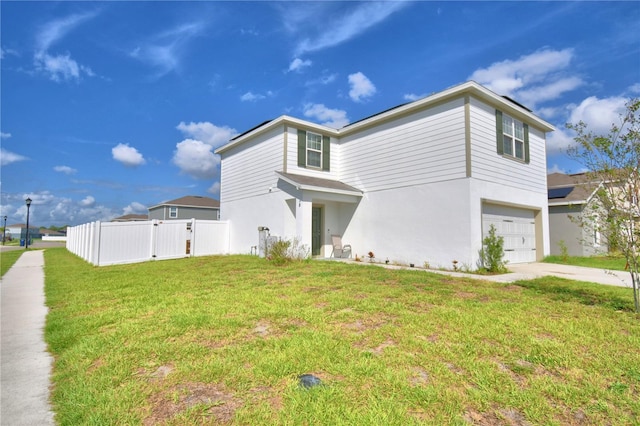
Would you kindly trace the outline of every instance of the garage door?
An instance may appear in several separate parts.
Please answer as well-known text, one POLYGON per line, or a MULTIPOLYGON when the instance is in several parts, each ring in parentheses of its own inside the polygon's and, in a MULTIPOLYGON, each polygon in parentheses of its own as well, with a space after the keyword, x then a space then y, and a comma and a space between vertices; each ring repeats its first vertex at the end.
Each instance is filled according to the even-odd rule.
POLYGON ((505 259, 510 263, 523 263, 536 261, 536 241, 534 211, 529 210, 489 204, 483 205, 482 221, 483 223, 483 237, 487 236, 491 225, 494 225, 496 229, 496 234, 504 238, 504 245, 505 259))

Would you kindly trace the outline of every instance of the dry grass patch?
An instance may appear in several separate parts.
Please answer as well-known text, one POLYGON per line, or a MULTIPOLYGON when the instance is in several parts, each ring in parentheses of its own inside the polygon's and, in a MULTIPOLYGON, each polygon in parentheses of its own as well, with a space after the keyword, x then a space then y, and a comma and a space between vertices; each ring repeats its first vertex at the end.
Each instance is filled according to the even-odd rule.
POLYGON ((151 409, 149 416, 144 419, 143 424, 147 426, 162 424, 183 424, 198 419, 204 423, 229 424, 233 421, 236 411, 243 405, 243 401, 227 390, 223 385, 217 384, 193 383, 186 383, 177 385, 150 397, 149 402, 151 409))

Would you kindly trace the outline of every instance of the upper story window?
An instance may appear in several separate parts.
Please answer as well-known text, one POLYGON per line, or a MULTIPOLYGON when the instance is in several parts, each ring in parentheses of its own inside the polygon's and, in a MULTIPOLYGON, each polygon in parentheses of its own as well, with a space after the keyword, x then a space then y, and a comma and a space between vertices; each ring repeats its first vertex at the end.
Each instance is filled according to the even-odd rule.
POLYGON ((307 166, 322 168, 322 136, 311 132, 307 132, 307 145, 306 162, 307 166))
POLYGON ((170 218, 174 219, 178 217, 178 208, 176 207, 170 207, 169 210, 169 218, 170 218))
POLYGON ((510 117, 503 113, 503 140, 504 154, 513 156, 520 159, 524 160, 524 128, 523 123, 510 117))
POLYGON ((517 159, 529 164, 529 136, 528 125, 500 111, 496 110, 497 151, 499 154, 517 159))
POLYGON ((326 171, 330 171, 330 137, 316 133, 299 129, 298 130, 298 167, 319 169, 326 171))

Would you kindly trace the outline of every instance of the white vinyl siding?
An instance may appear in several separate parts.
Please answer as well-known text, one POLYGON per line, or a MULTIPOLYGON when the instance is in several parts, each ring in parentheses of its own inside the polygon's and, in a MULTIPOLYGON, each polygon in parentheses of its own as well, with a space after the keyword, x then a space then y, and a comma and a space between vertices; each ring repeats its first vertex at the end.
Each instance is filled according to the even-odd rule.
MULTIPOLYGON (((298 129, 288 125, 287 138, 287 157, 286 172, 296 174, 327 179, 338 179, 339 162, 340 150, 340 146, 334 137, 330 137, 330 150, 329 165, 322 164, 322 168, 326 169, 328 165, 328 170, 323 170, 319 167, 307 168, 298 165, 298 129)), ((272 170, 282 171, 282 163, 278 166, 272 170)))
MULTIPOLYGON (((279 126, 249 142, 245 143, 222 154, 221 171, 221 203, 244 198, 267 194, 270 188, 275 188, 277 180, 275 171, 283 169, 283 127, 279 126)), ((223 206, 221 206, 223 217, 226 213, 223 206)))
POLYGON ((464 106, 462 98, 388 122, 374 128, 346 137, 341 141, 340 160, 341 169, 340 180, 366 191, 376 191, 462 178, 466 178, 465 147, 464 106))
POLYGON ((529 125, 529 142, 530 160, 528 164, 501 156, 496 153, 496 125, 495 108, 484 103, 474 98, 470 98, 471 154, 472 177, 486 181, 498 183, 512 188, 546 193, 546 167, 545 134, 529 125))

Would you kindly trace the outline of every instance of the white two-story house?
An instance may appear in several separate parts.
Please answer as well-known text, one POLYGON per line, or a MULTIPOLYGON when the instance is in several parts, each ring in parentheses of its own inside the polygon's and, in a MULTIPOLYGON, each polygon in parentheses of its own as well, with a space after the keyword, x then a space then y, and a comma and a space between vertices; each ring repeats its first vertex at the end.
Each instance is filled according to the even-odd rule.
POLYGON ((339 129, 335 129, 287 116, 266 122, 240 135, 216 151, 221 157, 221 218, 230 224, 230 253, 248 253, 257 243, 259 226, 269 227, 270 234, 297 240, 311 248, 313 256, 328 257, 332 255, 332 235, 340 235, 343 242, 351 245, 353 254, 362 257, 372 251, 377 259, 388 259, 392 262, 450 268, 454 259, 460 267, 476 268, 483 239, 492 223, 505 240, 505 257, 511 263, 537 261, 549 252, 545 136, 553 127, 524 107, 473 82, 468 82, 418 100, 380 113, 339 129))

